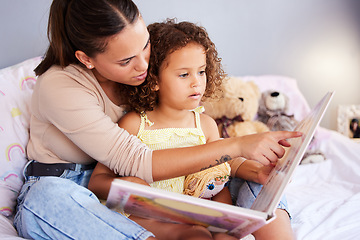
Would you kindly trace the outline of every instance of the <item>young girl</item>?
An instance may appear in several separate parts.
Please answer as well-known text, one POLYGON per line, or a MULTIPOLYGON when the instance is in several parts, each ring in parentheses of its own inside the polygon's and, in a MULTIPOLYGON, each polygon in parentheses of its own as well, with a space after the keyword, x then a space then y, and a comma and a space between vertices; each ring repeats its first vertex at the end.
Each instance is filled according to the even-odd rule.
MULTIPOLYGON (((153 149, 174 148, 192 146, 214 141, 219 139, 219 134, 217 126, 214 120, 201 112, 200 101, 208 97, 219 96, 218 90, 225 76, 214 45, 209 38, 205 29, 188 22, 175 23, 172 19, 162 23, 155 23, 147 26, 150 33, 151 51, 150 62, 147 80, 138 87, 125 87, 131 112, 125 115, 119 122, 119 126, 125 129, 131 134, 135 135, 153 149)), ((89 183, 89 188, 100 197, 106 198, 112 178, 117 177, 112 171, 102 164, 97 164, 89 183), (106 180, 103 176, 109 176, 106 180)), ((180 239, 184 230, 182 224, 175 225, 170 228, 165 228, 163 223, 138 218, 131 215, 131 218, 155 234, 158 239, 180 239)), ((153 186, 169 189, 175 191, 182 192, 183 188, 184 176, 153 183, 153 186)), ((249 177, 249 175, 243 174, 242 168, 260 167, 250 161, 243 162, 239 159, 235 159, 230 163, 235 167, 231 170, 234 176, 249 177)), ((213 199, 222 202, 231 203, 229 192, 225 186, 213 199)), ((222 169, 225 179, 230 170, 227 164, 221 164, 216 170, 222 169)), ((233 239, 232 237, 221 234, 214 234, 214 239, 233 239)), ((256 177, 251 178, 259 181, 261 171, 257 171, 256 177)), ((187 232, 187 237, 196 239, 196 233, 190 236, 187 232)), ((281 228, 289 229, 290 225, 285 225, 281 228)), ((165 162, 162 168, 166 169, 168 167, 165 162)), ((141 183, 140 179, 130 179, 141 183)), ((291 227, 289 231, 291 237, 291 227)))
MULTIPOLYGON (((130 133, 137 136, 141 141, 154 150, 184 147, 199 145, 214 141, 219 139, 218 129, 213 119, 204 114, 200 114, 204 108, 199 106, 203 96, 210 97, 219 93, 220 86, 225 76, 214 45, 204 29, 188 22, 184 22, 177 24, 170 20, 165 23, 154 23, 148 27, 150 34, 150 41, 155 43, 152 48, 153 53, 150 58, 149 74, 146 82, 138 87, 127 87, 129 104, 132 111, 120 120, 119 125, 130 133)), ((175 192, 188 194, 224 202, 231 203, 230 195, 227 189, 222 189, 230 174, 230 167, 228 163, 223 163, 219 165, 185 177, 180 177, 154 182, 151 186, 175 192)))

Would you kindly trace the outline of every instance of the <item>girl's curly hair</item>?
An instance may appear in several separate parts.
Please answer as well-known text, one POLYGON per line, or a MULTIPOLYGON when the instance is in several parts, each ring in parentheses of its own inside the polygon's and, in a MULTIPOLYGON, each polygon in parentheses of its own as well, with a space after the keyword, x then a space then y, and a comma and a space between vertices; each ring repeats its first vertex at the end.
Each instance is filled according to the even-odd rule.
POLYGON ((221 60, 218 55, 215 45, 210 39, 205 29, 193 23, 187 22, 182 22, 176 23, 174 19, 167 19, 165 22, 149 24, 148 29, 150 34, 151 52, 148 73, 146 81, 142 84, 138 86, 123 86, 122 91, 122 95, 130 107, 129 111, 135 111, 139 113, 143 111, 151 111, 158 105, 158 92, 154 90, 158 82, 159 70, 162 64, 169 54, 186 46, 190 43, 195 43, 203 46, 206 54, 206 67, 205 71, 207 79, 207 83, 203 99, 210 98, 219 97, 221 92, 221 84, 226 75, 222 67, 221 60))

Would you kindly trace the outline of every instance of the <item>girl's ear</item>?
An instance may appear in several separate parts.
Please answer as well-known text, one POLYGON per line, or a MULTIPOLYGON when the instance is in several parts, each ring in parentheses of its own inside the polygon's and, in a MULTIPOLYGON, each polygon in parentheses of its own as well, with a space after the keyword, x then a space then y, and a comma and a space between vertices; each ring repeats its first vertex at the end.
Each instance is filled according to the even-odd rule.
POLYGON ((92 63, 91 58, 86 55, 83 51, 77 50, 75 53, 76 58, 82 63, 89 69, 93 69, 94 67, 94 65, 92 63))

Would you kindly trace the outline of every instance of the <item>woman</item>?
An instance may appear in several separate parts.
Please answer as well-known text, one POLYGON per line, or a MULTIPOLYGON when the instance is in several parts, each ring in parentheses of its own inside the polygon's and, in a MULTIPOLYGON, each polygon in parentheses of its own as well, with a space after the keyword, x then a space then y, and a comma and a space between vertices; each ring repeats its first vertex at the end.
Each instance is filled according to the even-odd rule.
MULTIPOLYGON (((104 207, 93 194, 86 188, 96 161, 101 162, 119 175, 128 177, 135 176, 150 182, 189 174, 210 167, 238 156, 257 160, 266 165, 276 162, 284 153, 282 145, 289 146, 284 139, 300 136, 300 133, 280 132, 229 139, 191 148, 151 151, 135 137, 118 127, 117 122, 124 113, 122 105, 126 101, 121 98, 121 85, 140 85, 146 79, 150 50, 149 33, 135 4, 129 0, 100 0, 96 1, 78 0, 54 0, 51 6, 48 29, 50 44, 43 61, 35 70, 39 77, 33 94, 29 141, 27 152, 30 161, 24 171, 26 180, 18 200, 18 210, 14 222, 19 234, 24 237, 40 239, 99 239, 154 239, 152 234, 130 220, 104 207)), ((191 230, 204 232, 200 227, 191 230)))

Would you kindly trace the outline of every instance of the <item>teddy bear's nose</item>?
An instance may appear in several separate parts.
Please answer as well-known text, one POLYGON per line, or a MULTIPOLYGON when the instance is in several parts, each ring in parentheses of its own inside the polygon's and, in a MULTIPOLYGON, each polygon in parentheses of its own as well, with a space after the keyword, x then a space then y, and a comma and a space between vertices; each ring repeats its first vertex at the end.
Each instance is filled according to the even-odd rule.
POLYGON ((272 92, 271 95, 271 97, 275 97, 279 96, 279 92, 272 92))
POLYGON ((240 97, 239 96, 239 100, 243 102, 244 100, 244 98, 240 97))

